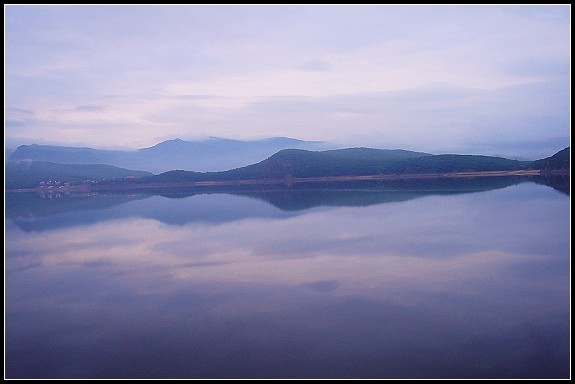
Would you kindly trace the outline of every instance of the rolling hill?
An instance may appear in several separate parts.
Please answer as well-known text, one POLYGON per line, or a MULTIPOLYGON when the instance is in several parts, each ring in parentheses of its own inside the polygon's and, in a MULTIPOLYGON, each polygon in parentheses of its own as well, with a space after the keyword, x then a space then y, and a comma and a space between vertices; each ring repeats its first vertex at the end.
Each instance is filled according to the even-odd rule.
MULTIPOLYGON (((314 151, 298 149, 284 149, 255 164, 220 172, 202 172, 174 170, 155 175, 145 172, 133 171, 105 165, 69 164, 58 164, 46 162, 9 162, 7 169, 7 188, 20 188, 37 186, 40 181, 49 178, 57 178, 70 182, 78 182, 89 179, 99 180, 98 185, 133 187, 144 185, 165 185, 195 182, 229 182, 266 180, 288 182, 312 178, 369 176, 378 175, 421 175, 494 171, 539 170, 543 173, 549 171, 565 173, 569 166, 569 147, 547 158, 534 161, 521 161, 491 156, 446 154, 438 155, 402 150, 390 150, 366 148, 348 148, 336 150, 314 151), (126 179, 127 175, 135 177, 126 179)), ((174 143, 161 143, 170 147, 174 143)))
POLYGON ((330 176, 358 176, 376 174, 387 164, 406 159, 431 156, 426 153, 398 150, 389 150, 365 148, 349 148, 347 149, 321 151, 317 152, 298 149, 291 149, 281 150, 268 158, 255 164, 226 171, 201 173, 178 170, 168 172, 146 179, 155 182, 208 181, 245 180, 272 179, 280 179, 288 177, 302 178, 330 176))
POLYGON ((544 172, 548 172, 556 170, 565 169, 570 169, 570 146, 564 149, 549 157, 532 162, 531 166, 537 169, 540 169, 544 172))
POLYGON ((202 173, 178 170, 169 172, 143 179, 142 182, 224 181, 324 177, 351 176, 360 176, 384 174, 400 175, 405 174, 421 174, 484 171, 505 171, 527 169, 531 162, 525 162, 498 157, 469 155, 433 155, 425 153, 400 150, 388 150, 364 148, 350 148, 317 152, 293 149, 280 151, 259 163, 227 171, 202 173))

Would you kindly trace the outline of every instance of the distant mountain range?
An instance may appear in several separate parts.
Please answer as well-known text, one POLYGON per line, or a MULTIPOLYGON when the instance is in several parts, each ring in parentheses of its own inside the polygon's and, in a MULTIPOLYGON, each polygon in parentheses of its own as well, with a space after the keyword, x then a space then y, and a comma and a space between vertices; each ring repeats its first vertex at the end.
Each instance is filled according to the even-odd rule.
POLYGON ((221 171, 240 167, 255 163, 283 149, 307 149, 312 150, 327 149, 325 143, 314 141, 306 141, 283 137, 276 137, 260 140, 244 141, 221 138, 211 138, 199 141, 188 141, 177 139, 164 141, 151 147, 130 151, 104 150, 85 147, 74 147, 39 145, 35 144, 19 146, 7 159, 11 161, 31 160, 65 164, 105 164, 123 168, 147 171, 155 174, 175 169, 180 169, 205 172, 210 171, 221 171))
POLYGON ((322 146, 322 142, 309 142, 286 138, 271 139, 245 142, 225 139, 212 139, 200 142, 187 142, 179 139, 166 141, 152 147, 130 152, 126 151, 110 151, 81 148, 33 145, 21 146, 10 156, 6 166, 6 189, 44 187, 48 181, 53 180, 59 183, 86 184, 87 180, 99 187, 138 187, 144 185, 157 185, 175 186, 187 183, 206 182, 236 183, 246 181, 258 182, 264 180, 286 182, 329 178, 412 175, 441 175, 449 173, 528 171, 533 170, 537 173, 568 173, 570 162, 570 147, 566 148, 547 158, 534 161, 521 161, 491 156, 444 154, 439 155, 396 149, 351 148, 332 150, 315 151, 294 148, 278 150, 273 154, 258 158, 259 162, 223 171, 198 172, 199 164, 222 164, 224 159, 232 163, 242 161, 282 147, 322 146), (155 175, 147 171, 137 171, 129 169, 149 169, 155 163, 158 170, 170 166, 172 170, 155 175), (131 164, 131 167, 118 167, 117 164, 131 164))

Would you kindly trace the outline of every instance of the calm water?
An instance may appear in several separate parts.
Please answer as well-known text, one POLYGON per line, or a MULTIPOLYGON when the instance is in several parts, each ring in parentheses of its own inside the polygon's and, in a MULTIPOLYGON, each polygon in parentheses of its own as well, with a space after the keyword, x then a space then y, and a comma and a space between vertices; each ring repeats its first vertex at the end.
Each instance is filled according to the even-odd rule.
POLYGON ((164 195, 108 195, 41 198, 35 195, 7 195, 5 274, 5 377, 64 378, 490 378, 570 377, 570 196, 540 183, 497 180, 491 184, 484 180, 448 184, 323 186, 271 190, 201 191, 164 195))

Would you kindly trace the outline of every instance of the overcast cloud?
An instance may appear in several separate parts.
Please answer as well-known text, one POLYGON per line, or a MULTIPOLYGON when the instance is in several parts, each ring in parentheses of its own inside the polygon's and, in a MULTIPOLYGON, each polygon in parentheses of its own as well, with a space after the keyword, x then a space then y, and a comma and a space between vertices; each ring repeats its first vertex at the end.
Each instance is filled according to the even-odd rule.
POLYGON ((412 149, 433 152, 481 153, 534 158, 546 156, 570 144, 570 6, 302 6, 247 6, 26 6, 6 5, 5 14, 5 146, 36 143, 82 145, 103 148, 141 148, 172 138, 195 139, 212 136, 246 139, 280 136, 328 141, 346 145, 412 149))

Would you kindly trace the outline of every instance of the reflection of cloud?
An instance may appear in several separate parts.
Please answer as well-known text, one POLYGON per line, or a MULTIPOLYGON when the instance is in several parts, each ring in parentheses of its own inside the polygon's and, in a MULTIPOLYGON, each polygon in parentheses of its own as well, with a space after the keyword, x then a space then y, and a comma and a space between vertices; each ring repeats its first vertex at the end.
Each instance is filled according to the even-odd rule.
POLYGON ((528 377, 569 375, 569 200, 533 183, 471 195, 438 196, 362 208, 340 208, 317 210, 282 219, 252 218, 222 223, 204 222, 173 226, 149 219, 121 219, 42 232, 24 233, 8 222, 6 237, 6 332, 7 370, 10 374, 59 376, 66 374, 107 375, 206 377, 253 375, 310 375, 403 377, 439 375, 453 377, 528 377))
POLYGON ((304 284, 303 286, 312 290, 322 293, 326 293, 330 292, 334 290, 340 285, 338 281, 336 280, 329 280, 325 281, 320 281, 304 284))
MULTIPOLYGON (((221 284, 226 283, 274 284, 305 287, 339 295, 385 291, 389 294, 398 289, 408 287, 429 293, 452 292, 468 295, 484 290, 483 282, 509 279, 509 270, 523 266, 522 276, 529 276, 524 270, 544 263, 547 252, 562 253, 562 245, 551 246, 541 242, 543 229, 561 233, 555 224, 542 218, 540 204, 531 204, 528 195, 523 206, 502 207, 490 201, 489 194, 505 194, 505 189, 482 194, 444 197, 433 196, 400 204, 388 204, 365 208, 343 208, 313 212, 279 220, 253 218, 217 224, 193 223, 180 227, 169 226, 149 219, 123 219, 61 230, 55 230, 29 237, 23 236, 11 240, 9 254, 26 254, 7 263, 7 269, 12 270, 39 262, 46 268, 95 266, 134 276, 166 276, 178 281, 221 284), (503 216, 493 223, 494 208, 503 216), (530 223, 526 228, 515 227, 517 222, 530 223), (535 216, 542 227, 532 225, 535 216)), ((555 221, 562 205, 551 200, 544 205, 555 221)))

